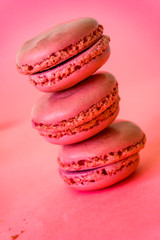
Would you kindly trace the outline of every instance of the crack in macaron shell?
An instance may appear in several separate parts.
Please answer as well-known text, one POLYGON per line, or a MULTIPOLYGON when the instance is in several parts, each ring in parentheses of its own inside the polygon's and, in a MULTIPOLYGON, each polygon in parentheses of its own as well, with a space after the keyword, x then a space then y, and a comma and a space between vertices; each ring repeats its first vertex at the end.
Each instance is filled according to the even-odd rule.
POLYGON ((59 171, 61 176, 66 184, 76 189, 83 190, 93 190, 105 187, 107 187, 127 177, 132 173, 134 172, 138 165, 139 161, 139 153, 130 156, 117 162, 104 166, 93 169, 86 170, 82 171, 78 171, 74 172, 70 171, 65 171, 60 168, 59 171))
MULTIPOLYGON (((61 64, 42 72, 29 75, 29 81, 35 86, 40 87, 38 88, 43 90, 45 88, 40 88, 44 86, 44 85, 48 85, 53 91, 55 89, 50 87, 57 84, 61 81, 77 71, 78 69, 78 71, 83 70, 83 67, 88 64, 92 61, 96 59, 97 59, 98 62, 98 57, 104 54, 104 55, 103 59, 99 62, 101 62, 101 64, 95 64, 91 71, 88 71, 88 74, 84 76, 87 77, 93 73, 102 65, 106 62, 109 57, 110 53, 110 49, 108 45, 109 42, 106 36, 102 36, 96 43, 87 49, 83 52, 82 52, 70 59, 65 62, 62 62, 61 64)), ((83 79, 77 77, 78 80, 75 82, 77 83, 83 79)))
MULTIPOLYGON (((96 41, 99 39, 103 32, 103 27, 102 25, 98 25, 98 27, 94 30, 87 36, 87 35, 82 39, 81 39, 77 42, 73 44, 71 43, 68 47, 67 45, 64 49, 60 49, 55 52, 51 53, 51 55, 42 60, 37 63, 33 65, 25 64, 25 65, 18 63, 21 61, 17 60, 17 68, 20 73, 25 74, 31 74, 48 69, 70 58, 89 47, 90 46, 96 41)), ((29 41, 24 44, 24 48, 25 48, 25 44, 29 43, 29 41)), ((19 55, 22 50, 20 48, 19 53, 19 55)), ((20 58, 18 57, 17 57, 18 59, 20 58)), ((109 41, 109 36, 108 39, 109 41)))

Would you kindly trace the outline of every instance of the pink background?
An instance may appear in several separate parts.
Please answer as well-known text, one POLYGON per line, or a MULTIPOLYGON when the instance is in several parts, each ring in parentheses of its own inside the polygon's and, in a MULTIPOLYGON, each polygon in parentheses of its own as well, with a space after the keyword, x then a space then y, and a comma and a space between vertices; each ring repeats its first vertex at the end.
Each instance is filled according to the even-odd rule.
POLYGON ((41 1, 1 0, 0 15, 1 34, 0 39, 1 75, 0 100, 1 104, 0 125, 0 240, 8 240, 17 235, 18 240, 54 240, 79 240, 94 239, 92 240, 106 239, 119 240, 138 239, 152 240, 160 239, 160 129, 159 125, 160 119, 160 46, 160 0, 129 1, 125 0, 105 0, 57 1, 49 0, 41 1), (115 75, 119 83, 121 100, 120 104, 121 108, 119 118, 127 119, 135 122, 143 129, 147 136, 147 143, 145 148, 141 153, 141 162, 136 172, 126 180, 109 188, 98 191, 86 193, 76 192, 66 187, 58 175, 56 157, 56 146, 48 143, 32 129, 30 121, 30 113, 32 106, 42 94, 32 87, 25 76, 20 75, 16 70, 15 63, 16 52, 23 42, 54 25, 67 20, 85 16, 96 18, 104 27, 104 32, 111 37, 111 56, 108 62, 101 69, 109 71, 115 75))

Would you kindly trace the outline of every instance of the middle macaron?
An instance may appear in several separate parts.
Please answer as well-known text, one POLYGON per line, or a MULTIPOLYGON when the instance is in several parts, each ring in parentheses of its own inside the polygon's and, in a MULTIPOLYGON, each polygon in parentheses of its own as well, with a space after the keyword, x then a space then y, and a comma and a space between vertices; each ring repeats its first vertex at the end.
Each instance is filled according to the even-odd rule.
POLYGON ((38 130, 41 135, 45 137, 47 141, 56 144, 65 145, 74 143, 82 141, 100 132, 114 121, 117 116, 119 111, 119 107, 118 84, 115 78, 112 74, 104 72, 100 72, 93 75, 88 78, 84 81, 69 89, 59 92, 49 93, 44 95, 40 99, 32 109, 32 123, 34 128, 38 130))

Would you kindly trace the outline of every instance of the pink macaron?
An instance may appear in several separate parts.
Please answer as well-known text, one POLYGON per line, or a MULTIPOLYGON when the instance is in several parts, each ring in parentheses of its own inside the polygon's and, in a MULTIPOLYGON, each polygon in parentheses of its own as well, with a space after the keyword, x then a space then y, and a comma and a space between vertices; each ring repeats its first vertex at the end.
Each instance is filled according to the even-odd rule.
POLYGON ((66 145, 82 141, 96 134, 101 131, 114 121, 117 116, 119 111, 119 107, 118 84, 114 76, 109 73, 101 72, 93 75, 88 78, 84 81, 78 84, 73 87, 63 91, 50 93, 43 95, 35 105, 32 110, 32 119, 33 127, 38 130, 39 133, 46 138, 46 140, 52 143, 57 144, 62 144, 66 145))
POLYGON ((54 27, 26 42, 24 44, 19 50, 16 58, 17 68, 20 73, 29 75, 30 82, 37 88, 42 91, 47 92, 58 91, 66 89, 76 84, 91 75, 105 63, 109 57, 110 53, 109 43, 110 39, 108 36, 103 35, 103 27, 95 19, 89 18, 81 18, 69 22, 54 26, 54 27))
POLYGON ((60 174, 66 184, 75 189, 80 190, 95 190, 107 187, 120 181, 128 176, 135 171, 138 165, 139 161, 139 152, 144 146, 146 138, 144 133, 138 126, 131 122, 127 121, 117 120, 105 129, 100 133, 93 137, 85 141, 75 144, 60 147, 58 161, 60 168, 60 174))

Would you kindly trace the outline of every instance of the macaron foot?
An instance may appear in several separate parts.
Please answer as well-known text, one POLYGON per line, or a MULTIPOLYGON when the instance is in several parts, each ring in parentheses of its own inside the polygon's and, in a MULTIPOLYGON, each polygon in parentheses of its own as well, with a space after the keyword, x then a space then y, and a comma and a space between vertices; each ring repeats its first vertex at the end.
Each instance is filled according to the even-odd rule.
POLYGON ((101 167, 93 169, 91 169, 83 171, 68 172, 60 169, 60 174, 66 184, 72 188, 77 189, 75 190, 85 191, 96 190, 108 187, 124 179, 134 172, 136 169, 138 165, 139 161, 139 155, 138 153, 124 159, 106 166, 101 167))

